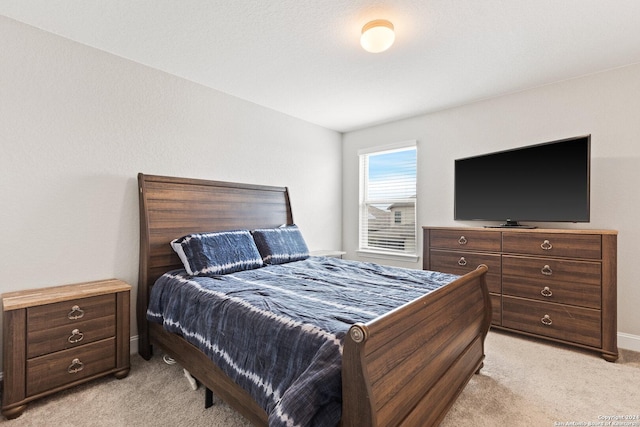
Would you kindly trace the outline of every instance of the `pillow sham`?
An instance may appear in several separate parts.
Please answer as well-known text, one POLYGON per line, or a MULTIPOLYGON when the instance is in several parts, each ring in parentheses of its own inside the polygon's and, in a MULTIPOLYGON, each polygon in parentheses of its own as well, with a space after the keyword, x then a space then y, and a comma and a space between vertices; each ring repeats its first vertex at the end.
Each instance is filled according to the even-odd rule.
POLYGON ((264 265, 262 258, 251 235, 248 230, 229 231, 187 235, 172 241, 171 246, 180 258, 187 273, 193 276, 206 276, 219 275, 258 268, 264 265))
POLYGON ((290 225, 277 228, 263 229, 257 229, 252 231, 253 238, 265 264, 281 264, 294 261, 303 260, 309 257, 309 250, 299 229, 296 225, 290 225))

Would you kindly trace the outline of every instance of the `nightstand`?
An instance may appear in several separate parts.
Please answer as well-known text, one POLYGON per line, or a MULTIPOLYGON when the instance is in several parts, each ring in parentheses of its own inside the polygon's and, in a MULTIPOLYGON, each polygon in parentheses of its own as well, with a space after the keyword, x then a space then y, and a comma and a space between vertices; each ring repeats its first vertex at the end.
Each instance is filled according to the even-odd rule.
POLYGON ((3 359, 4 387, 2 399, 2 413, 8 420, 20 416, 29 402, 52 393, 110 374, 120 379, 128 375, 130 367, 129 351, 130 305, 130 285, 120 280, 107 280, 6 293, 2 295, 3 309, 3 359))
POLYGON ((313 256, 321 256, 330 257, 341 258, 347 253, 343 251, 333 250, 317 250, 315 251, 310 251, 310 255, 313 256))

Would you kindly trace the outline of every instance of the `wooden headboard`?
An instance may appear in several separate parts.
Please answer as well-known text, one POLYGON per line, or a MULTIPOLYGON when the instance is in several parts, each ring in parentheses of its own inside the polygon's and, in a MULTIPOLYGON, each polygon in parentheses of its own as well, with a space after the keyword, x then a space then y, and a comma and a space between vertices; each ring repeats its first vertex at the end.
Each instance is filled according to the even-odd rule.
POLYGON ((140 346, 141 350, 149 347, 148 330, 146 313, 150 289, 159 276, 170 270, 183 267, 181 262, 170 246, 171 241, 187 234, 204 232, 275 227, 285 224, 294 224, 287 187, 279 187, 150 175, 138 173, 140 223, 140 248, 139 275, 137 297, 137 317, 140 346))

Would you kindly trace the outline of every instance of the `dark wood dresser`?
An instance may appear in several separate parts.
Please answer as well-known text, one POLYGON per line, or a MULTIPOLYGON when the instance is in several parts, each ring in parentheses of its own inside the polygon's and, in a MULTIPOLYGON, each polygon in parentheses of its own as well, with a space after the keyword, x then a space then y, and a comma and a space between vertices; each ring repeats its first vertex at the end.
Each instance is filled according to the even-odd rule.
POLYGON ((9 419, 19 416, 30 401, 108 374, 113 374, 118 378, 127 377, 130 367, 129 351, 130 305, 130 285, 119 280, 108 280, 13 292, 3 294, 3 364, 4 386, 2 400, 2 414, 9 419))
POLYGON ((493 312, 492 326, 498 328, 597 351, 609 362, 618 359, 617 336, 617 231, 604 230, 522 229, 423 227, 423 268, 463 275, 481 264, 488 265, 487 284, 490 292, 493 312))

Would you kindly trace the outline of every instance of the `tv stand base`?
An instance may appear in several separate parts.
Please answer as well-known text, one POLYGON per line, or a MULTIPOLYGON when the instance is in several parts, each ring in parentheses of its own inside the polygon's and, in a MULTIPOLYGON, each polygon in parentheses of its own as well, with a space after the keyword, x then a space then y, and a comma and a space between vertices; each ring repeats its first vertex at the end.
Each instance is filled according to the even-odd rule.
POLYGON ((528 229, 534 229, 538 228, 536 226, 532 226, 521 224, 516 220, 507 219, 505 223, 499 225, 491 226, 485 226, 485 228, 509 228, 528 229))

